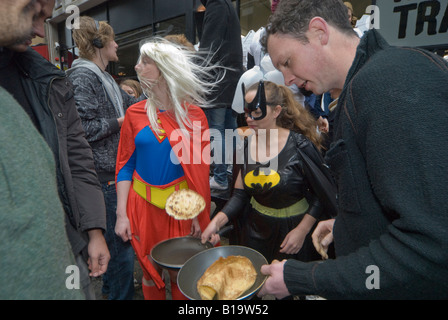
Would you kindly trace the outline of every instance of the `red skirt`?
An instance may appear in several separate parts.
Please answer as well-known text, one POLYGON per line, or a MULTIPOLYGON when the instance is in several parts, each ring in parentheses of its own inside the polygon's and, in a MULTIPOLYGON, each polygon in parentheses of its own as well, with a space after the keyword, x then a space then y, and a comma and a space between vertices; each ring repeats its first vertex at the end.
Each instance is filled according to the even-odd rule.
MULTIPOLYGON (((127 214, 130 222, 130 226, 132 234, 132 238, 131 243, 135 251, 143 272, 144 278, 148 280, 152 279, 159 289, 165 286, 164 282, 156 269, 150 261, 150 253, 153 247, 158 243, 164 240, 172 238, 190 235, 192 220, 177 220, 167 214, 165 210, 159 208, 147 201, 135 191, 131 185, 129 192, 127 204, 127 214)), ((166 186, 159 186, 162 188, 168 187, 180 181, 176 180, 166 186)), ((207 226, 201 226, 202 231, 207 226)), ((178 179, 183 180, 184 178, 178 179)))

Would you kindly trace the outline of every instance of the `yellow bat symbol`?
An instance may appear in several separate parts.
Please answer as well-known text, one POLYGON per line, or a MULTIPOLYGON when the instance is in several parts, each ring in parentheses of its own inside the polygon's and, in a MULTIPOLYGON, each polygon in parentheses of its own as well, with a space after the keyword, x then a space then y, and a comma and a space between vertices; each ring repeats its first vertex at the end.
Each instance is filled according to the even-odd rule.
POLYGON ((251 188, 255 189, 259 189, 266 190, 276 186, 280 181, 280 175, 275 171, 269 168, 258 168, 250 172, 245 175, 244 180, 245 185, 251 188))

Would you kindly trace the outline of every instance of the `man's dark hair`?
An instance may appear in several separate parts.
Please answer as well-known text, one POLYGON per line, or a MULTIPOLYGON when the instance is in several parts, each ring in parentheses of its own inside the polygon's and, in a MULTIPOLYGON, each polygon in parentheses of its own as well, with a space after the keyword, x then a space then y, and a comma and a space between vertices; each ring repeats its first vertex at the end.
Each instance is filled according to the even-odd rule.
POLYGON ((267 45, 267 40, 270 35, 278 33, 289 35, 307 44, 308 40, 305 34, 308 29, 310 21, 315 17, 322 17, 328 24, 349 35, 357 36, 348 19, 348 12, 346 7, 341 0, 281 0, 276 10, 270 18, 266 29, 266 33, 261 42, 264 50, 266 51, 267 45))

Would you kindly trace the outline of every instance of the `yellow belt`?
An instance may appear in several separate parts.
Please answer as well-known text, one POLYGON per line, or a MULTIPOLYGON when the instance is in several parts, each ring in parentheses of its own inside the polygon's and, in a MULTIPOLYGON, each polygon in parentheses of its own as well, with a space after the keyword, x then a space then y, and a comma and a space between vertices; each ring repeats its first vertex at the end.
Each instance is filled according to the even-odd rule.
POLYGON ((135 192, 147 201, 152 204, 161 209, 165 209, 166 200, 173 192, 182 189, 188 189, 188 185, 186 180, 183 180, 173 185, 163 188, 157 187, 146 183, 139 180, 134 177, 133 182, 133 188, 135 192))
POLYGON ((259 212, 265 215, 278 218, 283 218, 295 216, 303 214, 307 212, 309 208, 309 205, 306 199, 307 198, 303 198, 289 207, 277 209, 273 208, 267 207, 259 203, 252 197, 250 202, 253 208, 259 212))

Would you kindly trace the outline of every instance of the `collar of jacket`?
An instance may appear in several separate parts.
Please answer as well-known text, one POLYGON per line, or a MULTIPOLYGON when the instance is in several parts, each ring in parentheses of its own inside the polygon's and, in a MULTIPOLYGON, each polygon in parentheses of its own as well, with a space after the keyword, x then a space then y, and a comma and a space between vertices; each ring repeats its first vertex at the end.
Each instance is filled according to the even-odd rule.
POLYGON ((359 70, 377 51, 381 51, 385 49, 390 46, 377 30, 373 29, 364 34, 357 48, 355 58, 353 63, 348 73, 345 83, 344 88, 351 81, 354 76, 359 70))
POLYGON ((40 54, 30 47, 25 52, 21 53, 15 53, 13 58, 15 61, 17 66, 22 73, 27 77, 35 81, 39 81, 55 77, 66 78, 65 72, 64 72, 56 67, 47 60, 40 55, 40 54))
MULTIPOLYGON (((344 84, 343 89, 338 99, 339 100, 338 105, 344 106, 348 92, 346 92, 350 90, 350 83, 353 79, 357 73, 374 54, 379 51, 386 49, 390 46, 383 37, 379 34, 377 30, 371 29, 363 35, 357 48, 354 60, 349 70, 344 84)), ((335 119, 339 119, 339 114, 343 108, 336 108, 336 112, 335 119)), ((334 132, 338 131, 338 121, 335 121, 334 132)))

